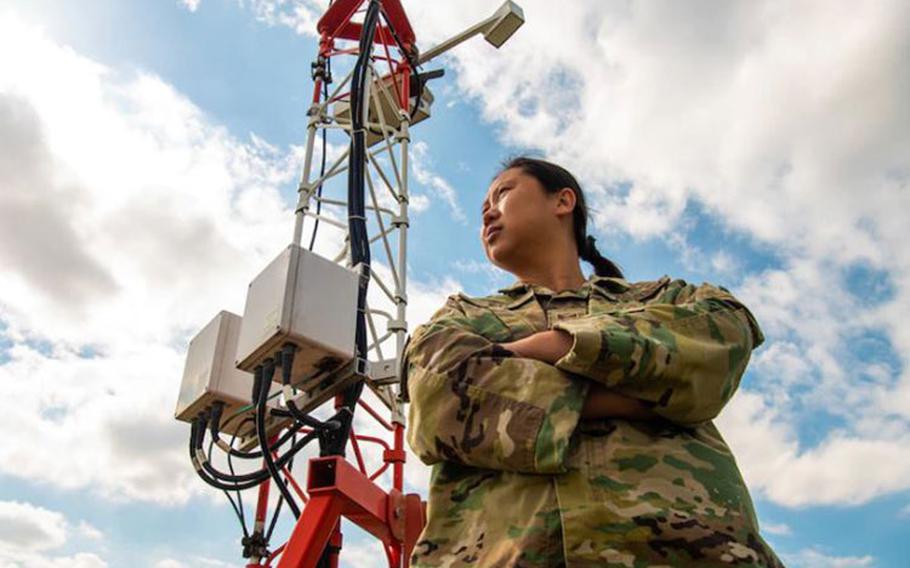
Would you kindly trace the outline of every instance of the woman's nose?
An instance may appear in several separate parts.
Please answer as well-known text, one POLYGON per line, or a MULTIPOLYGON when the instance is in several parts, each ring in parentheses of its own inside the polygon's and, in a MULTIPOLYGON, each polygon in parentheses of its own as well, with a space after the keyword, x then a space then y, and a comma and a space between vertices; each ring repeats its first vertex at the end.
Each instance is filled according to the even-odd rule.
POLYGON ((494 220, 499 217, 499 210, 495 207, 489 207, 482 215, 482 219, 483 227, 487 226, 494 220))

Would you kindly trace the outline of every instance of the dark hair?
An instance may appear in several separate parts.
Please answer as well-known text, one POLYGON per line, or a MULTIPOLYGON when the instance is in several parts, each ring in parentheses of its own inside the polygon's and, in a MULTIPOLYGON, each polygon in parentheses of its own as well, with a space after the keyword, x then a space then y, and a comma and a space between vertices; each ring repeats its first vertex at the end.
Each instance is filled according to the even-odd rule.
POLYGON ((619 267, 610 260, 602 256, 595 246, 595 238, 587 234, 588 210, 582 189, 574 176, 567 169, 548 161, 527 156, 518 156, 502 161, 502 168, 494 177, 509 169, 516 168, 538 180, 548 194, 553 194, 566 187, 572 189, 576 197, 576 205, 573 211, 573 229, 576 243, 580 258, 593 265, 597 276, 603 276, 624 278, 623 274, 619 267))

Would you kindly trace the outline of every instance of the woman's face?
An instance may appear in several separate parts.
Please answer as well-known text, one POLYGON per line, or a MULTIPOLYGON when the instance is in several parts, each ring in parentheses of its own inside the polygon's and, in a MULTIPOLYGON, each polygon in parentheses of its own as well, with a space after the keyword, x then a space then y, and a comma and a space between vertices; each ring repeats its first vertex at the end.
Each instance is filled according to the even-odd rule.
POLYGON ((482 217, 481 240, 486 256, 496 265, 506 270, 526 264, 533 255, 548 249, 547 244, 552 244, 553 235, 560 230, 556 194, 549 196, 537 179, 516 168, 510 168, 498 175, 491 184, 482 205, 482 217))

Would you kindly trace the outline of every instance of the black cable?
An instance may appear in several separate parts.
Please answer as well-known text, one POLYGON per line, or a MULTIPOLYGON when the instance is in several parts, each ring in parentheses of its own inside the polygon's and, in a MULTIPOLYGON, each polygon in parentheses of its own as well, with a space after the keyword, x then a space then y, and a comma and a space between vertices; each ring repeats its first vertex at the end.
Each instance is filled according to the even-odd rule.
POLYGON ((267 398, 275 368, 274 360, 267 358, 262 366, 256 366, 255 373, 261 374, 261 386, 256 415, 257 435, 263 455, 263 459, 270 474, 286 501, 295 519, 299 519, 300 511, 289 490, 282 482, 280 472, 269 450, 266 427, 267 398))
MULTIPOLYGON (((217 402, 213 406, 212 418, 209 427, 210 433, 213 439, 219 440, 219 431, 226 426, 240 415, 233 415, 224 425, 219 424, 221 412, 214 410, 223 403, 217 402)), ((303 423, 294 425, 285 432, 271 447, 271 451, 276 451, 301 429, 304 425, 308 425, 312 426, 312 424, 303 423)), ((231 449, 225 452, 233 456, 244 459, 254 459, 262 457, 261 450, 246 452, 235 449, 232 444, 227 444, 231 449)), ((291 417, 291 413, 285 413, 278 409, 271 409, 271 414, 276 416, 285 417, 291 417)), ((251 417, 247 416, 243 422, 254 419, 251 417)), ((223 450, 220 445, 219 448, 223 450)))
MULTIPOLYGON (((409 119, 413 122, 414 117, 419 106, 422 98, 425 83, 418 72, 419 63, 413 53, 405 48, 396 31, 389 21, 387 15, 383 9, 382 14, 387 23, 387 27, 393 37, 401 52, 411 67, 412 76, 417 84, 417 93, 414 108, 409 110, 409 119)), ((410 97, 410 92, 407 96, 410 97)))
MULTIPOLYGON (((287 398, 286 402, 290 415, 297 420, 305 424, 314 428, 327 429, 334 430, 341 426, 340 422, 331 420, 324 422, 310 416, 299 409, 293 400, 287 398)), ((287 343, 282 347, 280 365, 282 372, 282 384, 286 386, 290 384, 294 358, 297 347, 291 343, 287 343)))
MULTIPOLYGON (((232 476, 217 471, 204 461, 198 462, 196 454, 197 449, 201 450, 205 433, 205 424, 201 417, 192 422, 189 450, 191 459, 197 466, 196 470, 198 475, 208 484, 218 489, 239 490, 251 489, 257 486, 263 481, 269 478, 270 474, 266 469, 252 473, 257 477, 241 482, 234 481, 230 482, 223 481, 214 476, 231 478, 232 476), (217 473, 210 473, 213 469, 217 473)), ((313 430, 298 441, 283 455, 274 462, 276 466, 282 467, 310 442, 318 437, 318 431, 313 430)))
MULTIPOLYGON (((240 513, 240 520, 243 531, 245 537, 250 536, 246 527, 244 510, 241 491, 237 490, 236 493, 238 505, 240 513)), ((232 462, 232 455, 229 451, 227 455, 227 461, 229 469, 232 475, 235 475, 235 471, 232 462)), ((233 450, 233 445, 237 436, 236 430, 230 441, 230 446, 233 450)), ((245 422, 252 419, 251 417, 247 417, 241 422, 240 427, 245 422)), ((211 444, 210 449, 211 451, 211 444)))
MULTIPOLYGON (((269 472, 265 470, 260 470, 247 474, 233 475, 222 472, 218 470, 207 461, 203 461, 202 466, 208 474, 221 481, 232 483, 261 482, 269 478, 269 472)), ((204 436, 204 418, 203 420, 203 430, 197 447, 201 448, 204 436)))
POLYGON ((277 523, 282 506, 284 502, 283 494, 280 496, 273 515, 267 531, 265 536, 266 542, 270 541, 273 531, 277 523))
MULTIPOLYGON (((242 510, 242 501, 238 507, 228 490, 222 490, 224 494, 227 498, 237 518, 240 523, 245 537, 249 535, 245 524, 244 516, 242 510)), ((211 460, 212 451, 215 441, 210 441, 207 453, 208 455, 208 459, 211 460)), ((238 501, 240 498, 240 492, 237 491, 238 501)), ((232 472, 233 474, 233 468, 231 468, 232 472)), ((230 457, 228 457, 229 461, 230 457)), ((230 461, 229 466, 230 468, 230 461)))
MULTIPOLYGON (((352 121, 351 146, 349 157, 348 196, 348 224, 351 252, 351 261, 353 266, 361 265, 361 277, 358 282, 357 312, 355 336, 355 373, 358 361, 366 359, 367 333, 365 315, 366 298, 370 274, 370 250, 365 218, 365 176, 366 144, 363 120, 367 93, 366 77, 377 23, 381 6, 378 0, 371 0, 364 17, 359 46, 359 54, 352 73, 351 102, 352 121)), ((343 457, 356 405, 364 387, 364 381, 357 381, 343 392, 341 407, 336 415, 342 422, 342 427, 334 432, 324 432, 320 440, 320 455, 338 455, 343 457)))
MULTIPOLYGON (((326 164, 327 140, 327 128, 323 127, 322 132, 322 150, 320 174, 320 181, 325 174, 326 164)), ((309 246, 309 250, 312 251, 314 246, 316 234, 319 223, 319 216, 321 209, 322 199, 317 199, 316 216, 309 246)), ((323 97, 328 103, 328 81, 331 77, 331 58, 326 58, 326 73, 323 79, 323 97)), ((322 198, 323 183, 322 181, 317 190, 317 197, 322 198)))
POLYGON ((199 438, 198 433, 200 426, 198 419, 193 421, 191 428, 191 434, 189 444, 189 453, 196 470, 198 476, 209 485, 217 489, 226 490, 236 490, 249 489, 257 486, 262 481, 242 483, 225 483, 208 475, 197 459, 196 452, 196 442, 199 438))

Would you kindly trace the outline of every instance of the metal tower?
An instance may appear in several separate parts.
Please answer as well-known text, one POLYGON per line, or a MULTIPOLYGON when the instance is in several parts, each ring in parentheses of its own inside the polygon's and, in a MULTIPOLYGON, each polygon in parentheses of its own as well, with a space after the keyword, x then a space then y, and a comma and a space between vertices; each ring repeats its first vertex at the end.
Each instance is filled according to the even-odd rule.
POLYGON ((416 493, 403 494, 405 417, 401 390, 402 356, 407 343, 407 249, 410 127, 429 118, 433 97, 426 82, 443 74, 442 70, 420 72, 421 65, 478 33, 498 49, 524 21, 520 8, 508 0, 492 16, 422 54, 417 49, 415 32, 399 0, 334 0, 318 22, 319 52, 312 66, 313 89, 292 242, 250 285, 244 315, 221 312, 190 342, 176 417, 191 424, 189 453, 199 477, 228 495, 244 529, 243 552, 249 567, 336 567, 342 542, 339 519, 345 517, 382 541, 389 567, 405 567, 425 521, 425 504, 416 493), (319 255, 312 250, 320 223, 340 231, 340 249, 333 255, 319 255), (354 431, 352 418, 358 406, 391 435, 391 442, 354 431), (304 488, 290 474, 294 456, 315 439, 320 455, 309 460, 304 488), (272 547, 271 535, 283 504, 297 520, 286 543, 272 547), (253 529, 248 532, 240 492, 258 489, 253 529), (382 446, 382 467, 368 473, 362 450, 364 443, 382 446), (367 290, 374 283, 393 310, 368 305, 367 290), (375 409, 360 397, 366 385, 386 408, 375 409), (214 446, 224 453, 229 472, 215 465, 211 454, 214 446), (234 458, 258 464, 250 473, 236 473, 234 458), (268 523, 269 493, 273 485, 281 495, 268 523), (376 480, 391 467, 392 487, 383 490, 376 480), (308 247, 303 246, 305 218, 313 219, 308 247), (374 249, 385 262, 383 271, 371 264, 374 249), (344 458, 349 444, 357 463, 344 458), (332 187, 347 189, 345 194, 332 196, 332 187), (347 218, 328 213, 339 207, 347 218))

